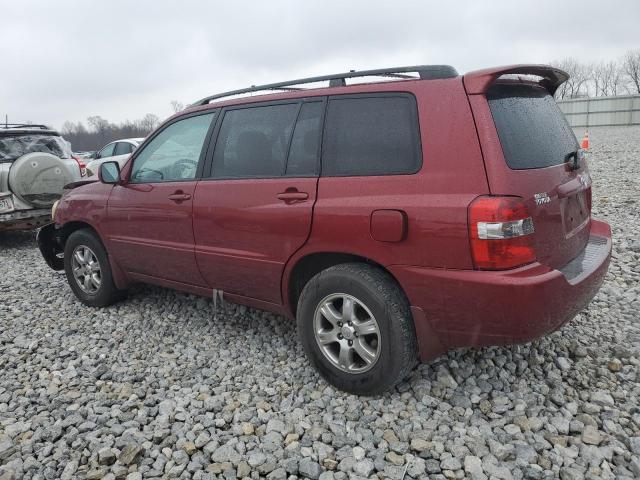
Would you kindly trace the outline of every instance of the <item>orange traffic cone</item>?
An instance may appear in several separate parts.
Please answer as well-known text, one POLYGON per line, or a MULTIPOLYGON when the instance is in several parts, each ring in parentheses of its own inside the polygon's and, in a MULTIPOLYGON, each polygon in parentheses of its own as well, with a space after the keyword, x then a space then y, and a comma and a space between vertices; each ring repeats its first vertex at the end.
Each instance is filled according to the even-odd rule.
POLYGON ((581 143, 581 148, 585 150, 588 150, 589 148, 589 134, 588 130, 586 131, 581 143))

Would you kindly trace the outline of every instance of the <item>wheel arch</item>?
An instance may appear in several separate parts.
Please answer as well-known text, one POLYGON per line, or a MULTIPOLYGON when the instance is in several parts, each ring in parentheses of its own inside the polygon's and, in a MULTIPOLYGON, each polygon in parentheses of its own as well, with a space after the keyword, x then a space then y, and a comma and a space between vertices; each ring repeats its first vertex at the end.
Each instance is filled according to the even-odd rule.
POLYGON ((298 299, 304 287, 312 277, 321 271, 336 265, 346 263, 362 263, 374 266, 387 273, 396 283, 406 298, 406 294, 397 278, 383 265, 375 260, 365 256, 353 253, 333 251, 319 251, 315 252, 309 252, 300 255, 288 264, 283 275, 282 292, 284 306, 292 318, 295 318, 298 299))
POLYGON ((64 223, 58 230, 58 241, 63 251, 67 240, 73 232, 83 229, 88 229, 94 233, 105 248, 111 269, 114 282, 117 288, 124 289, 128 287, 130 282, 122 270, 109 252, 105 241, 98 228, 85 220, 74 220, 64 223))

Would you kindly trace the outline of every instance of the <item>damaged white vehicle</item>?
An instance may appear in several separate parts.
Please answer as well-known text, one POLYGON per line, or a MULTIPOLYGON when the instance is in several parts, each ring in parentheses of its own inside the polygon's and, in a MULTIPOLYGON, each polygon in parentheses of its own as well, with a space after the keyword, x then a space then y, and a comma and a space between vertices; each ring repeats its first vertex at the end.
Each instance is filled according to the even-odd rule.
POLYGON ((81 166, 72 156, 70 145, 56 132, 43 125, 0 124, 0 232, 6 230, 23 230, 37 228, 51 221, 51 207, 61 196, 65 186, 82 180, 81 166))

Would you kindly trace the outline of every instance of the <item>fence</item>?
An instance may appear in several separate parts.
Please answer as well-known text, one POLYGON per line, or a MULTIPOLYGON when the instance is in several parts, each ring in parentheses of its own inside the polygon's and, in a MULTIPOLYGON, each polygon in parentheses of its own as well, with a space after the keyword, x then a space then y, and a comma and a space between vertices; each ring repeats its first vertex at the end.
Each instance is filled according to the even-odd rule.
POLYGON ((617 126, 636 125, 640 125, 640 95, 626 95, 624 96, 598 97, 561 100, 557 102, 572 127, 617 126))

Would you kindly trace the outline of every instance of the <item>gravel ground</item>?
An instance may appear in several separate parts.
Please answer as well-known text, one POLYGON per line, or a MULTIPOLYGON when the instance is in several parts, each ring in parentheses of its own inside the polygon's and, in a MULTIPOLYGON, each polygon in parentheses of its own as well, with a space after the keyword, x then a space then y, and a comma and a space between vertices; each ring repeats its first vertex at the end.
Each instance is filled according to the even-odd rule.
POLYGON ((521 479, 640 478, 640 358, 639 293, 638 184, 640 177, 640 128, 593 129, 591 133, 595 215, 612 223, 614 232, 614 257, 606 283, 589 307, 560 331, 529 345, 477 350, 457 350, 417 369, 395 391, 378 398, 362 398, 338 392, 322 381, 306 362, 292 322, 271 314, 229 304, 215 316, 212 301, 154 287, 139 287, 126 302, 104 310, 87 308, 74 299, 63 276, 48 269, 35 247, 32 234, 0 233, 0 479, 229 478, 424 478, 521 479))

